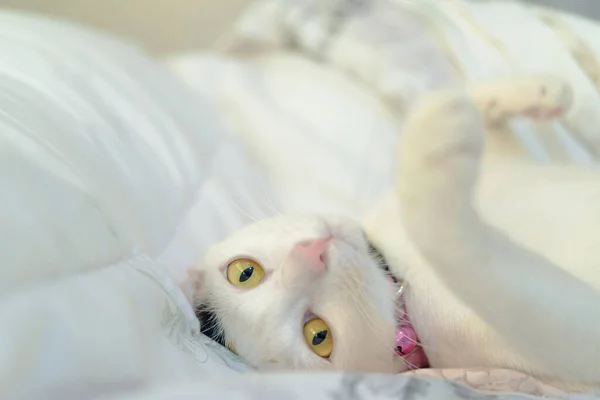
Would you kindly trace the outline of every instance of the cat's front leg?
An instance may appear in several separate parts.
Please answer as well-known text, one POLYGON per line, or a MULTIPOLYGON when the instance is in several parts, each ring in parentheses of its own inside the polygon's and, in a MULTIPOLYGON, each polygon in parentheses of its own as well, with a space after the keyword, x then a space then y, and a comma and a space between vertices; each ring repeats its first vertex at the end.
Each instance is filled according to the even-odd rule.
POLYGON ((425 98, 408 117, 400 138, 396 187, 401 217, 408 237, 442 282, 508 343, 530 360, 538 373, 565 379, 592 382, 600 380, 600 373, 597 367, 600 354, 600 296, 593 289, 539 255, 532 253, 480 219, 473 201, 481 166, 486 126, 500 123, 511 115, 520 114, 536 117, 557 116, 568 108, 569 96, 563 94, 560 81, 541 79, 528 86, 518 79, 467 91, 450 90, 433 93, 425 98), (545 90, 535 90, 540 81, 547 85, 545 90), (487 106, 494 103, 494 113, 486 114, 487 106), (559 93, 547 102, 547 93, 559 93), (568 350, 560 350, 566 342, 568 350))
POLYGON ((462 230, 476 235, 480 225, 472 204, 473 193, 480 166, 480 161, 484 145, 484 121, 480 112, 466 91, 447 90, 429 94, 419 103, 408 117, 400 137, 398 156, 398 167, 395 186, 400 204, 402 220, 409 235, 422 252, 439 264, 437 253, 445 259, 447 250, 441 252, 438 244, 439 240, 458 242, 462 240, 456 228, 457 223, 462 230))
MULTIPOLYGON (((457 229, 475 235, 482 227, 472 203, 484 149, 485 135, 494 134, 511 134, 503 127, 510 118, 520 116, 540 120, 558 118, 568 111, 572 100, 572 92, 570 86, 562 80, 551 76, 534 75, 488 81, 475 85, 463 90, 452 89, 433 92, 425 96, 408 117, 401 135, 398 154, 399 162, 396 185, 405 223, 419 245, 428 247, 428 254, 436 254, 439 240, 463 240, 462 234, 457 236, 457 229)), ((455 256, 471 257, 458 252, 455 256)))

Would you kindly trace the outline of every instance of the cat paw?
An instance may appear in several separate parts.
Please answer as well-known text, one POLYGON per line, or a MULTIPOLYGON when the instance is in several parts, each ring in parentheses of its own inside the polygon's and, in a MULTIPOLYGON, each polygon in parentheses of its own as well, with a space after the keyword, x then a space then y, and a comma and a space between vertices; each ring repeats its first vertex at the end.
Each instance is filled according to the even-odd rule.
POLYGON ((475 86, 472 91, 477 104, 487 124, 500 124, 513 117, 525 117, 537 120, 548 120, 562 117, 570 108, 573 100, 573 94, 571 86, 564 80, 550 76, 534 75, 535 76, 520 77, 486 83, 475 86))

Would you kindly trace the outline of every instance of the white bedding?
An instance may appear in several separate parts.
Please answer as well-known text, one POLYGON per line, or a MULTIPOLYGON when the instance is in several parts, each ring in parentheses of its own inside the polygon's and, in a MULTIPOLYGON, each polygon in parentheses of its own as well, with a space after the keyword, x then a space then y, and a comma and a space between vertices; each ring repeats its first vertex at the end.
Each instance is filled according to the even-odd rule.
MULTIPOLYGON (((199 335, 199 325, 177 284, 190 264, 196 262, 206 247, 249 220, 282 211, 332 211, 360 215, 389 183, 397 123, 402 113, 387 111, 380 98, 398 107, 424 88, 459 79, 435 63, 407 64, 405 74, 435 72, 436 79, 407 93, 398 91, 407 77, 391 75, 397 64, 416 57, 382 59, 367 52, 383 48, 359 42, 387 38, 372 27, 392 30, 400 27, 384 8, 369 20, 365 12, 340 36, 342 45, 315 50, 322 35, 315 8, 306 8, 299 26, 297 10, 282 20, 267 8, 256 7, 235 37, 237 49, 268 48, 272 51, 250 61, 221 55, 194 55, 172 59, 169 64, 183 79, 184 84, 139 49, 85 29, 8 12, 0 12, 0 256, 0 399, 124 398, 136 393, 137 398, 282 398, 454 398, 486 398, 483 394, 443 381, 406 376, 304 375, 237 374, 247 368, 224 349, 199 335), (290 35, 302 38, 303 48, 291 55, 283 44, 290 35), (368 83, 362 84, 347 74, 352 67, 368 83), (315 53, 328 61, 320 65, 306 55, 315 53), (355 48, 365 52, 359 59, 349 59, 355 48), (376 19, 390 17, 387 25, 376 19)), ((578 84, 577 101, 581 105, 569 118, 571 152, 538 140, 529 126, 524 125, 534 157, 593 162, 592 151, 580 139, 589 133, 580 121, 600 105, 598 96, 574 63, 565 61, 578 84)), ((545 387, 532 383, 513 390, 537 395, 544 394, 545 387)), ((419 32, 406 30, 404 44, 419 32)), ((493 70, 494 65, 479 65, 477 71, 493 70)), ((409 45, 396 51, 420 52, 409 45)), ((311 2, 297 1, 291 7, 304 7, 311 2)), ((512 22, 529 23, 524 15, 512 22)), ((378 7, 393 7, 392 3, 377 3, 378 7)), ((596 30, 582 23, 577 29, 596 30)), ((567 398, 566 392, 551 392, 567 398)))
POLYGON ((194 229, 217 235, 224 225, 203 216, 218 211, 219 191, 210 189, 224 160, 234 149, 226 143, 212 100, 191 94, 167 70, 134 47, 86 30, 4 11, 0 15, 0 219, 0 399, 93 398, 104 393, 128 389, 150 382, 166 382, 175 379, 221 376, 230 372, 234 363, 210 350, 215 347, 198 336, 198 322, 160 259, 193 205, 206 204, 194 229))

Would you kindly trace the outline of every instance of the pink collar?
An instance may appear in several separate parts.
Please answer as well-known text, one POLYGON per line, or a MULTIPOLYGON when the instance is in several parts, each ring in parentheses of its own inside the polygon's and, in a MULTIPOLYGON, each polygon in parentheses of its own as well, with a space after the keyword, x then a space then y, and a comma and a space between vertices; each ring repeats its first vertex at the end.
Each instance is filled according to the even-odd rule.
POLYGON ((395 344, 396 344, 395 353, 398 357, 401 357, 409 370, 424 368, 429 366, 428 360, 419 340, 415 330, 409 318, 407 310, 404 296, 407 286, 406 281, 398 281, 391 272, 384 256, 374 244, 369 241, 368 244, 370 253, 384 271, 388 279, 396 290, 394 298, 397 303, 397 326, 395 344))
POLYGON ((397 311, 397 316, 396 347, 395 351, 396 355, 402 358, 409 370, 424 368, 428 367, 428 361, 425 352, 420 344, 418 337, 411 322, 410 322, 405 302, 404 295, 407 285, 403 282, 397 282, 390 274, 388 277, 398 289, 395 295, 395 298, 398 304, 397 311))

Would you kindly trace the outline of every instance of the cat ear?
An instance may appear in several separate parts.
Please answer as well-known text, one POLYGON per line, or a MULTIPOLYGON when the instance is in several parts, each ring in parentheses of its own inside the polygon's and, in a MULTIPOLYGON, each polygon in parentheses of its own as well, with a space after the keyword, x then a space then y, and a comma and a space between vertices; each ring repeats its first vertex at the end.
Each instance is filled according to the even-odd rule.
POLYGON ((194 306, 202 302, 204 297, 205 289, 205 272, 201 270, 194 267, 190 267, 187 271, 187 279, 181 284, 181 288, 188 300, 194 306))

